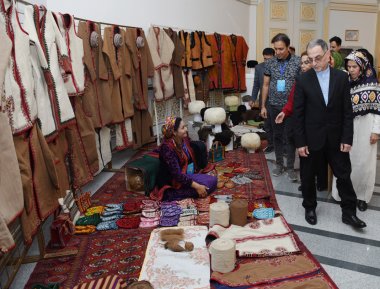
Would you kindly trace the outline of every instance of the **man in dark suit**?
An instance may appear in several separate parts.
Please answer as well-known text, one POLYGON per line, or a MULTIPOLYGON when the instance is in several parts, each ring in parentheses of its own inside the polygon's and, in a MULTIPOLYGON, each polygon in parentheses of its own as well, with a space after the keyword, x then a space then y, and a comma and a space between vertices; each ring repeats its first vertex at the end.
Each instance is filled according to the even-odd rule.
MULTIPOLYGON (((255 71, 254 82, 252 92, 252 99, 255 103, 259 95, 259 105, 261 110, 262 105, 261 100, 262 100, 261 93, 261 89, 263 84, 264 74, 265 62, 266 61, 274 57, 275 53, 273 48, 268 47, 263 50, 262 55, 263 53, 264 62, 261 63, 255 66, 255 71)), ((268 116, 264 121, 264 126, 267 137, 268 143, 267 147, 264 149, 264 153, 270 153, 274 150, 273 139, 273 135, 271 123, 268 116)), ((267 103, 264 105, 267 106, 267 103)))
POLYGON ((303 203, 305 210, 305 218, 308 223, 314 226, 317 222, 317 216, 315 210, 317 206, 315 184, 315 178, 319 165, 319 160, 323 155, 330 165, 337 180, 337 189, 341 198, 342 222, 357 228, 363 228, 367 225, 356 216, 356 206, 357 198, 350 179, 351 169, 349 154, 353 138, 353 118, 350 91, 347 73, 329 67, 330 53, 326 42, 320 39, 310 41, 307 47, 308 57, 314 68, 299 76, 296 81, 296 87, 294 103, 295 131, 295 141, 300 156, 303 203))

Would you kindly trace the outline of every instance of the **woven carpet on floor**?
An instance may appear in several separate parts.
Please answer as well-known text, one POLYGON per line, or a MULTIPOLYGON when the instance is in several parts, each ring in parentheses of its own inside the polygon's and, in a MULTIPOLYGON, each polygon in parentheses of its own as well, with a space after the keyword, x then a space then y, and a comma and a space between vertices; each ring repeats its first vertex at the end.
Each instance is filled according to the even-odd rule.
MULTIPOLYGON (((117 274, 130 283, 138 278, 144 260, 144 256, 151 230, 145 229, 126 230, 121 229, 114 231, 97 232, 88 236, 74 236, 70 242, 69 248, 75 247, 80 250, 76 256, 39 261, 25 288, 29 289, 35 283, 61 282, 63 288, 71 287, 79 283, 95 279, 111 274, 117 274)), ((265 156, 262 152, 248 155, 243 149, 239 149, 226 153, 226 159, 216 165, 220 167, 228 167, 231 163, 237 163, 242 167, 258 173, 262 178, 245 185, 238 185, 232 189, 224 188, 220 189, 214 194, 232 194, 236 197, 247 199, 251 202, 262 200, 270 202, 272 207, 278 210, 278 207, 265 156)), ((110 203, 118 203, 128 201, 128 199, 146 198, 140 194, 125 191, 125 179, 123 173, 117 173, 96 192, 92 199, 93 205, 104 205, 110 203)), ((311 259, 319 265, 319 269, 315 273, 332 286, 327 288, 337 288, 333 282, 318 262, 296 236, 297 241, 302 252, 306 253, 311 259)))

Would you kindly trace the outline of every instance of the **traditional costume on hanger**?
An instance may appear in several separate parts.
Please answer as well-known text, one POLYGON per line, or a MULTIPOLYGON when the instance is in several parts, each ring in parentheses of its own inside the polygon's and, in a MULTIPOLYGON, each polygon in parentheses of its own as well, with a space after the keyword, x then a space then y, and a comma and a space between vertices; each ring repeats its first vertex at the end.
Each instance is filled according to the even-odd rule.
POLYGON ((244 92, 247 90, 246 85, 246 70, 245 70, 248 52, 249 48, 243 36, 230 35, 232 47, 232 53, 234 56, 235 63, 234 61, 235 68, 234 71, 234 89, 238 92, 244 92))
POLYGON ((185 49, 181 62, 182 70, 182 75, 184 86, 184 106, 187 107, 188 103, 196 100, 195 95, 195 90, 194 85, 191 68, 192 68, 191 51, 191 44, 190 33, 181 30, 178 35, 181 42, 185 49))
MULTIPOLYGON (((61 195, 65 195, 68 188, 68 178, 66 163, 66 156, 68 155, 70 173, 73 187, 78 188, 84 185, 93 179, 92 175, 76 123, 74 112, 67 91, 65 83, 69 76, 72 72, 72 68, 69 57, 68 49, 55 20, 52 13, 43 6, 34 5, 25 8, 25 26, 31 39, 35 45, 36 54, 39 58, 33 62, 41 66, 47 86, 45 90, 39 87, 40 94, 37 99, 39 106, 44 107, 45 111, 39 109, 39 117, 41 121, 42 130, 49 143, 49 147, 57 160, 56 165, 59 177, 61 195)), ((35 68, 36 75, 38 70, 35 68)))
POLYGON ((170 27, 169 29, 164 29, 164 30, 169 36, 173 42, 174 45, 174 49, 171 62, 171 66, 173 75, 174 91, 176 97, 179 98, 184 98, 184 86, 181 66, 182 58, 185 52, 185 48, 178 36, 177 32, 173 31, 170 27))
POLYGON ((229 90, 234 88, 234 56, 232 53, 232 46, 230 37, 216 33, 207 35, 207 41, 211 44, 212 54, 214 66, 209 69, 210 85, 210 89, 225 89, 229 90))
POLYGON ((153 132, 153 122, 149 111, 148 86, 148 77, 154 77, 154 69, 149 47, 143 30, 139 28, 127 28, 126 36, 126 43, 129 51, 132 57, 134 73, 133 80, 133 95, 135 111, 132 121, 134 148, 138 148, 155 140, 153 132))
POLYGON ((174 89, 172 69, 171 70, 170 64, 172 57, 173 52, 175 47, 173 42, 167 34, 163 30, 158 27, 150 27, 148 32, 147 39, 149 46, 155 70, 154 75, 153 82, 155 101, 161 101, 166 100, 174 96, 174 89))
POLYGON ((0 23, 5 28, 8 35, 12 42, 13 49, 9 63, 6 71, 5 86, 5 98, 3 98, 13 132, 14 136, 13 139, 15 146, 20 171, 24 197, 24 210, 21 217, 21 221, 25 242, 31 242, 33 236, 36 232, 40 223, 58 207, 58 200, 59 196, 58 183, 54 160, 38 125, 33 122, 37 116, 37 108, 32 69, 32 63, 30 51, 30 40, 27 34, 20 26, 14 1, 6 0, 1 0, 0 5, 0 23))
MULTIPOLYGON (((72 72, 65 81, 65 85, 68 93, 71 98, 71 102, 75 112, 77 128, 79 135, 73 130, 73 140, 78 139, 78 147, 84 151, 87 159, 87 163, 92 174, 96 173, 99 168, 98 157, 96 149, 95 131, 92 123, 90 117, 85 114, 83 106, 83 98, 85 83, 83 58, 84 56, 83 43, 82 39, 77 36, 75 29, 75 22, 74 17, 68 14, 54 14, 63 38, 66 42, 72 72)), ((71 132, 69 128, 67 132, 71 132)))
POLYGON ((1 149, 0 154, 0 164, 4 164, 0 168, 0 252, 6 252, 13 248, 15 245, 12 235, 8 228, 8 224, 15 220, 22 213, 24 206, 22 186, 21 177, 11 129, 8 116, 2 102, 3 97, 5 73, 11 58, 12 43, 9 37, 5 32, 5 27, 0 23, 0 41, 1 45, 0 64, 0 145, 1 149))
POLYGON ((134 114, 132 94, 132 75, 133 77, 132 61, 131 57, 127 50, 125 30, 117 26, 107 27, 104 30, 104 39, 103 52, 105 52, 108 68, 112 73, 111 78, 113 80, 111 97, 112 103, 112 107, 113 123, 115 124, 116 136, 116 149, 121 150, 131 146, 133 144, 131 118, 134 114))
POLYGON ((207 39, 205 33, 202 31, 196 31, 191 33, 191 52, 192 68, 193 70, 197 70, 207 68, 213 66, 213 64, 212 53, 210 44, 207 39))
POLYGON ((78 35, 83 41, 84 56, 83 60, 85 67, 85 87, 83 101, 85 114, 90 116, 95 128, 100 128, 112 122, 112 106, 110 94, 107 89, 102 89, 102 83, 108 86, 108 75, 107 68, 105 64, 104 55, 102 51, 103 45, 103 41, 98 24, 90 21, 82 22, 79 22, 78 35))

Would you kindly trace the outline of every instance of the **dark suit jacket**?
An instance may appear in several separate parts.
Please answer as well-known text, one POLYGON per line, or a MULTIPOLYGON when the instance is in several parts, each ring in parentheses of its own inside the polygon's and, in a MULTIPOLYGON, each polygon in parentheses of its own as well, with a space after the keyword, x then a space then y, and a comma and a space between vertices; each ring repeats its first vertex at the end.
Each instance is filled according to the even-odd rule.
POLYGON ((252 95, 253 101, 257 101, 256 100, 259 95, 260 105, 261 108, 261 91, 263 83, 264 75, 264 73, 265 63, 263 62, 255 66, 254 85, 253 83, 252 95), (260 90, 260 95, 259 93, 260 90))
POLYGON ((326 106, 316 73, 313 68, 299 76, 296 81, 296 85, 294 105, 295 138, 296 148, 308 146, 310 150, 321 150, 326 144, 331 148, 339 148, 341 143, 352 145, 353 135, 353 116, 350 91, 348 77, 346 73, 336 69, 330 68, 330 77, 328 103, 326 106))

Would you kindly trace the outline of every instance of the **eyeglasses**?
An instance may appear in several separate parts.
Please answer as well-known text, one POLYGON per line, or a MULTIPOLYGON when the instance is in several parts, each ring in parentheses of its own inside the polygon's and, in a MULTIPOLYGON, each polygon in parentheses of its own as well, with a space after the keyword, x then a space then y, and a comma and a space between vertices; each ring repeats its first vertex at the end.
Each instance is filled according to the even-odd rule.
POLYGON ((310 58, 309 56, 308 61, 311 63, 315 62, 317 63, 321 62, 323 58, 327 52, 328 51, 327 49, 323 55, 319 55, 314 58, 310 58))

